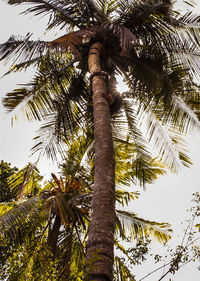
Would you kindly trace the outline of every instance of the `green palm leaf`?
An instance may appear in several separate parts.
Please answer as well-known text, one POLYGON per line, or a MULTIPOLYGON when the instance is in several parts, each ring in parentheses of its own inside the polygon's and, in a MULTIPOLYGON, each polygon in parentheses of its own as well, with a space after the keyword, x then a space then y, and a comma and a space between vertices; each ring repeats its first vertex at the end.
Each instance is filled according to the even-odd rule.
POLYGON ((34 41, 30 40, 32 34, 28 33, 25 37, 21 39, 19 37, 19 39, 13 36, 11 36, 7 42, 3 44, 0 44, 0 60, 9 61, 11 60, 13 64, 12 66, 15 67, 15 63, 24 63, 26 62, 30 64, 31 61, 34 62, 42 56, 47 50, 46 42, 38 40, 39 41, 34 41))
MULTIPOLYGON (((19 239, 19 240, 25 235, 24 231, 27 230, 31 232, 32 227, 36 227, 37 223, 38 225, 38 220, 42 204, 47 195, 43 192, 38 196, 33 197, 21 203, 15 204, 13 208, 7 212, 3 214, 0 218, 0 227, 1 239, 7 235, 14 240, 15 239, 19 239)), ((41 218, 39 221, 40 221, 41 224, 41 218)))
POLYGON ((193 129, 191 128, 195 128, 200 129, 200 122, 197 116, 193 110, 186 104, 183 99, 174 97, 173 99, 173 103, 172 103, 170 112, 169 119, 172 118, 172 123, 179 128, 182 132, 187 133, 187 131, 193 129))
POLYGON ((150 106, 149 106, 145 109, 141 108, 139 117, 141 124, 145 121, 147 128, 147 136, 151 142, 152 141, 153 147, 155 147, 158 152, 159 157, 166 163, 167 163, 172 171, 178 171, 181 167, 182 165, 179 156, 177 148, 174 145, 172 140, 169 135, 167 127, 166 127, 162 124, 158 118, 152 111, 150 106))
POLYGON ((43 178, 39 173, 38 168, 37 170, 36 164, 33 164, 29 163, 29 164, 15 174, 9 177, 8 180, 9 187, 14 190, 17 194, 17 198, 20 199, 24 197, 32 194, 36 194, 40 189, 41 187, 39 183, 42 179, 43 178))
POLYGON ((171 229, 169 229, 170 225, 166 223, 160 223, 152 221, 149 221, 138 217, 135 214, 124 211, 117 210, 117 223, 120 227, 119 228, 119 232, 122 231, 120 234, 124 237, 131 237, 135 239, 142 238, 146 237, 147 236, 155 237, 157 241, 164 243, 168 241, 171 237, 171 229))

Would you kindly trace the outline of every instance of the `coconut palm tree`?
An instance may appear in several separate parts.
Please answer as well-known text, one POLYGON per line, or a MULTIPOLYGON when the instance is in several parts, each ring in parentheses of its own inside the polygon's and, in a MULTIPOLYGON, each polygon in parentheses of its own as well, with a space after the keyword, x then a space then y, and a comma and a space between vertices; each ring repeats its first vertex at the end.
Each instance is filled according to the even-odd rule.
MULTIPOLYGON (((39 71, 28 88, 18 89, 6 96, 3 103, 12 110, 24 101, 28 107, 27 115, 39 120, 48 113, 57 110, 56 129, 58 133, 61 128, 61 123, 66 136, 72 133, 76 125, 83 126, 84 112, 92 112, 92 119, 94 127, 95 157, 94 192, 91 206, 92 210, 86 252, 86 262, 93 265, 86 270, 90 276, 90 280, 113 280, 113 253, 115 222, 115 160, 113 142, 112 128, 110 115, 118 110, 122 104, 122 116, 126 119, 131 141, 135 143, 136 154, 140 154, 139 160, 146 155, 146 151, 137 134, 135 122, 144 124, 144 120, 148 119, 147 128, 149 138, 157 146, 160 156, 172 169, 177 170, 182 161, 187 163, 185 155, 179 148, 174 150, 172 145, 180 143, 176 135, 172 134, 171 129, 178 129, 185 131, 189 123, 193 123, 199 126, 198 119, 191 109, 199 110, 198 100, 199 96, 198 86, 192 82, 192 75, 199 76, 199 54, 198 25, 199 17, 187 12, 184 16, 174 12, 172 4, 170 0, 131 1, 127 0, 115 1, 97 0, 67 1, 31 0, 32 6, 25 12, 38 14, 51 13, 48 28, 59 27, 67 33, 51 42, 31 41, 29 35, 22 40, 16 40, 13 36, 8 42, 1 46, 1 58, 6 59, 14 56, 16 65, 9 71, 16 70, 33 65, 37 65, 39 71), (121 74, 130 89, 124 96, 123 102, 116 91, 115 80, 116 74, 121 74), (134 123, 130 116, 130 104, 132 100, 132 108, 137 108, 139 115, 139 121, 134 115, 134 123), (170 125, 170 137, 166 132, 163 123, 170 125), (57 53, 51 54, 51 49, 58 49, 57 53), (98 252, 98 260, 92 257, 98 252), (48 60, 47 64, 42 62, 48 60)), ((10 0, 9 4, 21 4, 23 0, 10 0)))
MULTIPOLYGON (((56 280, 68 280, 70 273, 71 257, 77 258, 83 255, 83 244, 84 234, 81 238, 81 229, 85 230, 88 219, 91 194, 89 192, 85 193, 81 180, 73 175, 62 178, 58 178, 52 173, 53 180, 46 183, 43 190, 39 191, 37 195, 32 194, 30 198, 30 186, 35 190, 32 184, 34 177, 34 173, 30 174, 30 165, 21 170, 14 176, 10 178, 10 187, 14 188, 19 186, 19 181, 23 182, 23 188, 18 189, 18 201, 10 203, 1 204, 1 217, 0 221, 1 235, 1 243, 9 244, 11 248, 10 258, 8 262, 4 265, 5 271, 10 270, 9 280, 19 280, 29 278, 29 280, 46 280, 47 276, 56 280), (19 259, 18 262, 14 262, 17 255, 19 259), (29 189, 28 197, 26 196, 29 189), (26 176, 29 172, 29 177, 26 176)), ((34 180, 35 185, 39 184, 38 180, 34 180)), ((32 169, 36 165, 31 165, 32 169)))

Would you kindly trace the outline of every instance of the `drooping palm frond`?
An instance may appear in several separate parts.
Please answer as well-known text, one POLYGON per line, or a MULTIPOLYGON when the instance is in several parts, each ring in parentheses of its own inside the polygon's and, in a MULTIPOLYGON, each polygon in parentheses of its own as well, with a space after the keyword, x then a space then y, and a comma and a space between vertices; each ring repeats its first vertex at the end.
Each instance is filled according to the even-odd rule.
POLYGON ((10 93, 7 93, 7 96, 3 100, 4 106, 10 111, 12 111, 19 106, 25 111, 26 117, 30 120, 34 119, 39 121, 43 119, 46 115, 55 111, 55 104, 54 99, 58 98, 60 95, 65 93, 65 89, 69 86, 71 77, 71 75, 74 71, 73 66, 74 60, 67 61, 67 64, 63 67, 64 62, 67 58, 64 58, 64 61, 54 58, 57 57, 53 55, 49 55, 40 60, 39 68, 32 82, 25 85, 26 87, 19 89, 17 89, 10 93))
POLYGON ((181 168, 182 164, 179 158, 178 150, 177 149, 174 145, 172 140, 170 138, 169 132, 166 126, 160 122, 159 118, 155 115, 150 106, 149 105, 146 109, 142 108, 140 110, 139 116, 140 124, 146 124, 146 128, 142 127, 145 129, 147 133, 147 137, 152 144, 154 148, 159 156, 159 158, 167 164, 171 170, 176 172, 181 168))
POLYGON ((133 274, 130 269, 129 266, 128 267, 124 261, 123 263, 123 259, 117 256, 115 258, 114 267, 115 275, 115 279, 116 281, 121 280, 125 280, 136 281, 133 274))
POLYGON ((200 18, 199 15, 191 11, 187 11, 184 15, 180 15, 180 13, 177 17, 177 20, 180 24, 178 31, 180 35, 180 36, 184 34, 185 33, 181 31, 186 31, 186 35, 192 39, 198 46, 199 44, 199 40, 198 42, 199 34, 199 22, 200 18))
POLYGON ((78 26, 79 26, 79 22, 80 18, 75 15, 78 12, 76 3, 66 3, 65 1, 59 0, 10 0, 7 2, 10 4, 20 4, 24 2, 27 2, 34 5, 26 10, 24 13, 35 13, 35 15, 48 14, 52 14, 59 15, 60 19, 62 23, 64 22, 68 24, 72 24, 78 26))
POLYGON ((94 179, 93 177, 94 155, 94 147, 93 134, 93 130, 87 129, 86 130, 82 132, 81 131, 75 136, 74 134, 74 139, 73 141, 68 143, 68 147, 67 158, 65 158, 64 163, 62 166, 62 171, 63 175, 70 175, 77 176, 83 180, 84 182, 84 186, 86 186, 88 190, 91 190, 94 179), (78 134, 82 133, 82 135, 78 134))
MULTIPOLYGON (((32 197, 29 199, 21 203, 21 202, 17 205, 15 205, 12 209, 5 213, 0 217, 0 228, 1 238, 2 240, 4 236, 7 236, 13 239, 18 239, 20 240, 21 238, 27 230, 31 232, 31 227, 36 227, 36 226, 38 222, 38 217, 40 217, 40 212, 42 205, 43 202, 48 195, 44 192, 43 191, 40 195, 32 197)), ((40 218, 40 222, 41 224, 41 220, 40 218)))
MULTIPOLYGON (((78 1, 78 6, 80 10, 80 11, 85 18, 88 19, 88 24, 90 25, 91 21, 92 22, 90 18, 92 18, 94 24, 95 21, 99 22, 106 21, 108 14, 105 10, 106 2, 106 1, 97 0, 99 1, 90 0, 80 0, 82 1, 78 1)), ((111 11, 111 9, 109 9, 109 14, 111 11)))
POLYGON ((190 73, 198 79, 199 79, 200 57, 200 49, 199 40, 200 28, 199 21, 200 17, 188 11, 185 15, 181 15, 176 12, 176 23, 174 27, 174 33, 166 34, 166 38, 165 38, 164 42, 171 42, 168 44, 166 44, 165 50, 167 51, 168 55, 170 61, 174 60, 176 64, 180 64, 184 68, 188 70, 186 71, 190 73))
POLYGON ((26 62, 30 64, 31 62, 34 63, 38 60, 45 54, 47 50, 47 46, 45 41, 34 41, 30 40, 32 34, 28 34, 23 38, 19 39, 14 36, 11 36, 6 43, 0 45, 0 60, 7 61, 12 61, 12 67, 16 67, 15 66, 16 63, 21 64, 26 62))
POLYGON ((111 32, 113 36, 115 36, 120 39, 119 40, 121 49, 121 55, 126 57, 127 56, 128 56, 133 49, 136 44, 136 37, 127 27, 112 23, 107 23, 109 24, 102 24, 102 26, 106 31, 110 31, 111 32))
POLYGON ((37 58, 24 62, 17 64, 16 64, 9 69, 3 76, 5 76, 13 72, 19 72, 23 70, 25 71, 30 67, 37 67, 38 63, 39 63, 39 59, 37 58))
POLYGON ((189 149, 187 147, 187 143, 184 139, 185 135, 180 134, 180 130, 175 130, 172 124, 172 128, 169 128, 170 136, 171 139, 173 143, 176 147, 178 151, 179 157, 181 162, 184 166, 189 168, 193 164, 191 159, 189 155, 189 149))
MULTIPOLYGON (((190 110, 188 109, 192 110, 199 120, 200 118, 199 110, 200 108, 200 98, 199 85, 193 81, 191 79, 190 81, 186 81, 186 86, 185 84, 186 90, 181 93, 178 97, 182 100, 183 100, 183 104, 184 102, 188 108, 186 111, 190 110)), ((188 114, 189 113, 185 114, 188 115, 188 114)), ((199 126, 194 126, 197 127, 199 126)))
MULTIPOLYGON (((85 145, 90 147, 90 143, 93 142, 93 131, 91 121, 91 114, 89 113, 83 114, 84 110, 78 106, 77 102, 70 104, 73 111, 69 113, 71 114, 70 118, 74 118, 72 122, 69 122, 69 117, 65 114, 65 110, 69 109, 66 104, 58 103, 57 111, 56 111, 48 116, 48 121, 45 122, 36 133, 34 140, 35 144, 32 148, 32 153, 38 152, 41 154, 46 154, 48 158, 58 161, 58 159, 66 159, 66 154, 70 155, 72 153, 75 162, 77 165, 77 156, 79 155, 79 160, 81 160, 83 156, 87 158, 88 162, 87 163, 91 163, 91 157, 89 156, 91 153, 91 149, 84 156, 85 150, 84 152, 85 145), (82 132, 83 137, 78 136, 82 132), (80 141, 82 145, 78 147, 80 141), (82 153, 80 156, 79 152, 82 153), (73 150, 75 148, 78 150, 73 150), (79 148, 81 150, 78 152, 79 148), (87 140, 85 139, 87 136, 87 140), (68 151, 66 150, 68 147, 68 151)), ((63 96, 63 97, 63 101, 68 98, 63 96)), ((73 166, 70 159, 70 166, 74 167, 73 166)), ((72 101, 75 97, 72 97, 72 101)), ((84 107, 84 101, 83 104, 84 107)))
POLYGON ((145 54, 139 54, 141 55, 137 58, 132 57, 132 60, 133 64, 130 68, 128 79, 127 83, 131 89, 134 89, 135 95, 138 95, 140 99, 145 99, 152 96, 152 94, 153 94, 161 88, 163 77, 163 68, 165 64, 165 62, 161 56, 164 56, 161 54, 154 54, 150 55, 149 51, 145 51, 145 54))
POLYGON ((149 151, 149 146, 148 142, 140 128, 140 125, 138 124, 137 109, 138 106, 136 100, 132 102, 128 99, 124 98, 121 109, 121 113, 115 115, 113 119, 111 119, 113 128, 113 137, 115 153, 116 163, 116 184, 118 185, 127 186, 125 187, 132 185, 130 183, 139 184, 144 187, 146 183, 151 183, 156 180, 159 175, 164 175, 165 171, 164 166, 160 163, 159 163, 158 159, 154 159, 149 151))
POLYGON ((39 170, 37 169, 36 164, 32 164, 30 163, 22 169, 20 170, 16 173, 8 178, 8 183, 10 188, 13 189, 16 194, 17 192, 17 198, 20 199, 24 197, 25 196, 37 194, 40 189, 41 188, 40 183, 43 177, 39 174, 39 170))
POLYGON ((126 187, 126 188, 132 184, 138 184, 141 186, 145 187, 146 183, 151 183, 155 181, 158 177, 166 173, 164 166, 165 165, 161 165, 157 159, 153 159, 151 155, 145 154, 141 148, 141 154, 139 149, 138 151, 137 145, 133 142, 122 143, 120 140, 117 144, 115 139, 116 171, 116 185, 126 187))
POLYGON ((113 129, 113 137, 116 142, 116 143, 121 140, 126 144, 131 143, 132 140, 135 143, 136 147, 135 149, 141 149, 141 152, 148 154, 148 149, 146 149, 147 144, 146 140, 137 124, 137 103, 135 100, 131 101, 127 98, 126 98, 124 94, 124 98, 122 102, 122 106, 120 112, 114 116, 111 120, 111 122, 113 129))
POLYGON ((125 191, 121 189, 116 189, 115 195, 116 197, 117 202, 121 203, 119 204, 123 206, 125 205, 129 205, 127 204, 131 201, 129 200, 134 200, 138 198, 139 196, 139 192, 131 192, 125 191))
MULTIPOLYGON (((163 102, 157 104, 152 101, 151 106, 150 112, 155 116, 153 118, 157 119, 166 131, 166 136, 170 138, 168 139, 171 143, 171 148, 175 150, 175 154, 179 157, 181 162, 184 166, 188 167, 192 164, 188 153, 187 144, 184 140, 185 135, 190 129, 195 128, 199 128, 199 122, 197 117, 194 112, 190 108, 184 101, 181 97, 172 97, 171 103, 166 107, 161 103, 163 102)), ((149 135, 148 129, 151 130, 151 123, 149 128, 144 126, 145 130, 147 130, 147 136, 149 136, 150 140, 154 141, 156 139, 157 145, 160 141, 160 144, 156 146, 161 148, 163 140, 161 134, 157 139, 156 135, 156 131, 153 137, 154 131, 152 131, 152 135, 153 136, 149 135)), ((150 117, 147 123, 147 127, 151 119, 150 117)), ((183 98, 185 97, 184 91, 183 93, 183 98)), ((156 149, 155 151, 156 155, 157 155, 156 149)), ((163 154, 163 160, 165 159, 163 154)), ((158 125, 157 129, 160 127, 158 125)))
POLYGON ((25 13, 33 12, 37 15, 44 14, 51 14, 50 17, 48 27, 49 28, 55 27, 59 25, 62 27, 66 26, 66 23, 72 25, 72 24, 78 27, 81 27, 95 23, 106 21, 109 17, 115 10, 118 4, 113 1, 104 1, 98 0, 100 1, 87 0, 75 1, 72 3, 67 3, 62 0, 55 0, 51 1, 47 0, 9 0, 8 3, 12 5, 13 4, 20 4, 24 2, 27 2, 31 4, 37 4, 37 6, 27 9, 25 13))
POLYGON ((150 1, 138 1, 134 2, 120 1, 119 10, 119 17, 118 21, 122 22, 122 23, 132 31, 138 40, 142 38, 142 41, 148 43, 149 41, 156 42, 157 40, 157 44, 160 45, 164 34, 173 32, 170 22, 171 18, 167 15, 168 11, 169 4, 163 3, 163 1, 154 2, 150 1))
POLYGON ((31 147, 32 154, 37 153, 41 155, 45 155, 53 161, 59 164, 59 160, 65 158, 66 148, 66 144, 65 140, 60 138, 58 142, 58 138, 55 129, 56 124, 55 120, 55 116, 50 116, 52 117, 48 119, 50 120, 40 127, 40 129, 36 132, 36 136, 33 138, 34 144, 32 148, 31 147))
POLYGON ((167 47, 167 52, 169 52, 170 56, 169 56, 171 60, 177 61, 177 63, 182 64, 182 66, 190 72, 192 76, 194 76, 199 79, 200 56, 200 48, 195 42, 191 42, 190 38, 189 37, 183 38, 185 39, 173 38, 167 38, 166 36, 166 40, 170 40, 171 44, 167 47))
POLYGON ((118 210, 117 211, 117 224, 120 227, 116 229, 119 231, 120 235, 135 238, 133 239, 143 238, 147 236, 155 237, 159 242, 164 243, 168 241, 171 237, 171 234, 172 230, 168 227, 170 227, 170 225, 166 223, 160 223, 152 221, 149 221, 138 217, 134 214, 129 212, 118 210))
POLYGON ((199 16, 188 14, 182 17, 178 14, 173 12, 170 7, 172 5, 168 2, 162 1, 152 3, 152 1, 139 1, 136 3, 131 3, 130 6, 126 3, 124 4, 120 15, 120 19, 133 33, 136 37, 138 42, 142 42, 142 44, 138 46, 138 53, 145 48, 148 52, 148 47, 150 46, 157 50, 159 49, 168 56, 168 60, 175 59, 177 64, 182 64, 184 68, 189 69, 193 75, 199 76, 199 56, 200 52, 199 43, 199 32, 200 28, 199 23, 199 16), (168 22, 165 12, 162 10, 165 5, 170 15, 168 22), (159 4, 160 6, 160 12, 159 9, 159 4))
POLYGON ((186 103, 181 97, 173 97, 173 101, 170 108, 168 116, 168 120, 169 118, 171 122, 175 126, 179 128, 179 130, 186 134, 189 129, 195 128, 200 129, 200 122, 196 114, 195 113, 186 103))

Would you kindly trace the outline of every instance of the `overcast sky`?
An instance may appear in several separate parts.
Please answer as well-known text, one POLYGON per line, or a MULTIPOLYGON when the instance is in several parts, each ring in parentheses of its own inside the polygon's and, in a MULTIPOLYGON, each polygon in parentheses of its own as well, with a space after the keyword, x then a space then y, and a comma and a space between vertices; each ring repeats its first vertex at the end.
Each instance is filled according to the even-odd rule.
MULTIPOLYGON (((197 132, 187 138, 191 149, 191 155, 194 165, 189 169, 184 169, 177 175, 170 174, 162 178, 155 184, 147 187, 140 199, 135 201, 133 205, 133 212, 137 212, 141 216, 147 219, 151 219, 161 221, 166 221, 172 224, 176 231, 176 233, 180 231, 181 227, 181 223, 187 216, 186 210, 191 206, 192 193, 199 191, 200 157, 200 133, 197 132)), ((11 128, 11 116, 5 112, 1 104, 0 107, 0 159, 8 162, 20 168, 26 165, 29 161, 32 162, 36 160, 38 156, 30 157, 30 150, 33 144, 34 131, 38 128, 38 124, 28 123, 22 116, 11 128)), ((43 28, 45 19, 41 17, 40 21, 37 17, 23 16, 18 14, 23 8, 7 6, 5 3, 0 3, 0 43, 4 42, 9 38, 11 34, 19 34, 24 35, 28 33, 37 31, 38 36, 42 36, 43 28)), ((28 71, 25 76, 23 73, 9 75, 0 80, 0 96, 2 97, 7 92, 15 88, 17 83, 22 84, 28 82, 32 76, 32 71, 28 71)), ((197 266, 182 268, 176 275, 171 277, 173 281, 185 281, 189 279, 192 281, 200 281, 200 271, 196 270, 197 266)), ((50 172, 55 171, 55 166, 49 161, 44 159, 39 162, 38 167, 45 176, 49 178, 50 172)), ((6 72, 7 68, 0 63, 0 78, 6 72)), ((157 281, 154 275, 144 280, 151 281, 157 281)), ((148 273, 148 267, 151 268, 151 264, 145 268, 141 269, 144 273, 148 273)), ((52 39, 51 35, 46 35, 46 40, 52 39)), ((200 13, 200 7, 195 11, 200 13)), ((141 278, 144 275, 139 272, 141 278)), ((167 278, 163 280, 169 280, 169 276, 167 278)), ((200 2, 197 4, 200 6, 200 2)), ((184 7, 180 5, 179 7, 184 7)))

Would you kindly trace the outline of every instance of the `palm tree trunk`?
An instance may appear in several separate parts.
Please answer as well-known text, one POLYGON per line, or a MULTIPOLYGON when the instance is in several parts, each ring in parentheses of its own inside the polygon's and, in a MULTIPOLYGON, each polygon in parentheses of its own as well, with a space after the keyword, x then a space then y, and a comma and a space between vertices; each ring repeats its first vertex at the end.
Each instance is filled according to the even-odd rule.
POLYGON ((67 235, 66 240, 66 249, 65 262, 66 264, 64 269, 62 273, 62 279, 60 280, 71 280, 69 279, 70 277, 70 268, 72 261, 71 259, 72 255, 72 246, 73 232, 71 228, 69 226, 66 230, 67 235))
POLYGON ((56 216, 55 219, 52 229, 49 231, 48 238, 48 244, 51 250, 52 256, 53 254, 53 260, 56 253, 57 242, 59 234, 60 227, 61 225, 61 221, 59 216, 56 216))
MULTIPOLYGON (((104 281, 113 280, 114 244, 115 216, 115 161, 111 126, 110 121, 110 112, 108 100, 104 97, 107 93, 107 84, 104 76, 100 75, 95 75, 92 80, 93 103, 94 125, 95 155, 95 175, 94 188, 91 209, 91 218, 87 244, 86 247, 86 255, 87 273, 89 276, 89 280, 100 280, 104 281)), ((89 53, 88 64, 91 75, 101 71, 100 55, 103 50, 103 45, 98 42, 92 45, 89 53)))

